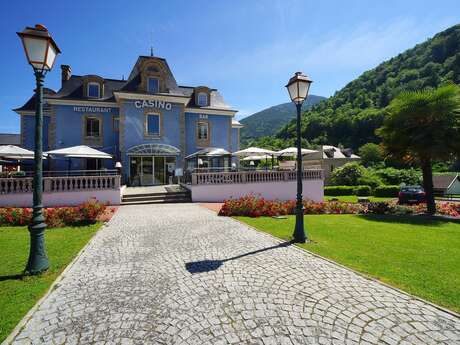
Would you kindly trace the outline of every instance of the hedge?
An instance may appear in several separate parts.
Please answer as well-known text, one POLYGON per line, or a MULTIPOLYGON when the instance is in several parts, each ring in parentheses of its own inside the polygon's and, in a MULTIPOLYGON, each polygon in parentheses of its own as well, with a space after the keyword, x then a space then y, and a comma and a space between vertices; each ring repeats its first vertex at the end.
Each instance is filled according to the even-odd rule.
POLYGON ((375 188, 374 192, 374 196, 379 197, 397 197, 400 190, 400 186, 396 185, 384 185, 376 188, 375 188))
POLYGON ((324 189, 324 195, 329 196, 342 196, 349 195, 366 196, 370 196, 372 191, 371 187, 367 185, 360 185, 356 186, 326 186, 324 189))
POLYGON ((370 186, 366 185, 362 185, 360 186, 356 186, 353 191, 355 195, 360 196, 370 196, 372 191, 372 189, 370 186))
POLYGON ((331 196, 335 196, 352 195, 354 194, 354 190, 357 186, 326 186, 324 189, 324 195, 331 196))

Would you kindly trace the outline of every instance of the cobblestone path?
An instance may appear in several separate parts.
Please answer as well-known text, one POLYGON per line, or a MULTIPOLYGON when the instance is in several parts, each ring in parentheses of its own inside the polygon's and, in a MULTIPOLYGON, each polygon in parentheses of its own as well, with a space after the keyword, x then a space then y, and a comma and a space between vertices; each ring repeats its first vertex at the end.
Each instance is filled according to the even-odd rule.
POLYGON ((250 229, 228 218, 218 217, 212 212, 195 204, 175 204, 167 205, 121 206, 108 227, 103 228, 58 285, 35 312, 15 340, 16 344, 297 344, 460 344, 460 319, 375 282, 250 229))

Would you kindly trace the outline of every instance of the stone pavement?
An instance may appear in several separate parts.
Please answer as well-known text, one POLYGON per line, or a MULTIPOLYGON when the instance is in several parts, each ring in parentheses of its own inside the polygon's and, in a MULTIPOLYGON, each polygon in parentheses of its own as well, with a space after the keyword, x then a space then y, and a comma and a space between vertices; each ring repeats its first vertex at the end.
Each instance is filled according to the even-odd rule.
POLYGON ((146 205, 121 207, 108 226, 99 232, 86 250, 35 312, 15 339, 15 344, 291 344, 460 344, 460 319, 450 314, 300 250, 251 229, 231 219, 217 216, 211 211, 194 204, 175 204, 171 205, 146 205))

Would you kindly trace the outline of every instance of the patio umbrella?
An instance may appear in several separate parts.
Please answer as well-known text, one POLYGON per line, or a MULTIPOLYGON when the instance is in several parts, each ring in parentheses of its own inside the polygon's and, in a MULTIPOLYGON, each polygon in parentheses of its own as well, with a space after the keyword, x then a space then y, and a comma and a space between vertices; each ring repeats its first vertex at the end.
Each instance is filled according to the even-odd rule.
POLYGON ((228 155, 232 154, 228 151, 222 148, 217 148, 209 147, 200 150, 184 158, 188 159, 199 156, 220 156, 228 155))
POLYGON ((33 159, 34 157, 34 152, 14 145, 4 145, 0 146, 0 157, 12 159, 33 159))
POLYGON ((267 155, 263 155, 261 156, 248 156, 242 159, 244 161, 249 161, 264 160, 271 159, 271 156, 267 155))
MULTIPOLYGON (((297 155, 297 148, 295 147, 288 147, 288 148, 278 151, 275 154, 278 156, 283 156, 296 157, 297 155)), ((318 152, 319 151, 307 149, 301 149, 302 156, 312 153, 318 152)))
POLYGON ((59 149, 48 151, 45 153, 54 156, 60 156, 68 158, 89 158, 110 159, 114 158, 109 154, 95 149, 85 145, 80 145, 76 146, 59 149))
POLYGON ((237 151, 233 153, 233 155, 241 157, 253 156, 274 155, 275 153, 274 151, 266 149, 255 147, 250 147, 243 150, 237 151))

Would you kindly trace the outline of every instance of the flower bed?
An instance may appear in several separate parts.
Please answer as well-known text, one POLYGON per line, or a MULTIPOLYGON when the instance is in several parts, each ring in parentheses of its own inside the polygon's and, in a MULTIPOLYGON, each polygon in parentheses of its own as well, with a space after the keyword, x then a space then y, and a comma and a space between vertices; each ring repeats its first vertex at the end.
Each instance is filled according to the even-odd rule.
MULTIPOLYGON (((296 201, 272 201, 253 195, 249 195, 236 199, 229 199, 225 201, 219 213, 220 216, 246 216, 253 217, 286 215, 295 214, 296 201)), ((315 202, 307 200, 303 200, 304 214, 351 214, 358 213, 364 209, 363 205, 354 203, 332 202, 315 202)))
MULTIPOLYGON (((106 213, 107 206, 94 199, 92 199, 78 206, 70 207, 44 208, 44 212, 45 222, 49 228, 66 226, 71 225, 78 225, 95 223, 100 217, 106 213)), ((21 226, 29 224, 32 216, 32 208, 0 208, 0 225, 21 226)))
MULTIPOLYGON (((375 214, 386 215, 384 214, 397 215, 424 214, 426 210, 426 204, 412 205, 398 205, 396 201, 363 203, 352 203, 332 201, 316 202, 303 200, 304 214, 375 214)), ((255 195, 250 195, 235 199, 229 199, 224 202, 219 212, 219 216, 247 216, 251 217, 270 216, 291 215, 295 214, 295 207, 296 203, 294 200, 286 201, 271 201, 255 195)), ((437 202, 437 214, 454 217, 460 217, 460 204, 445 202, 437 202)))

